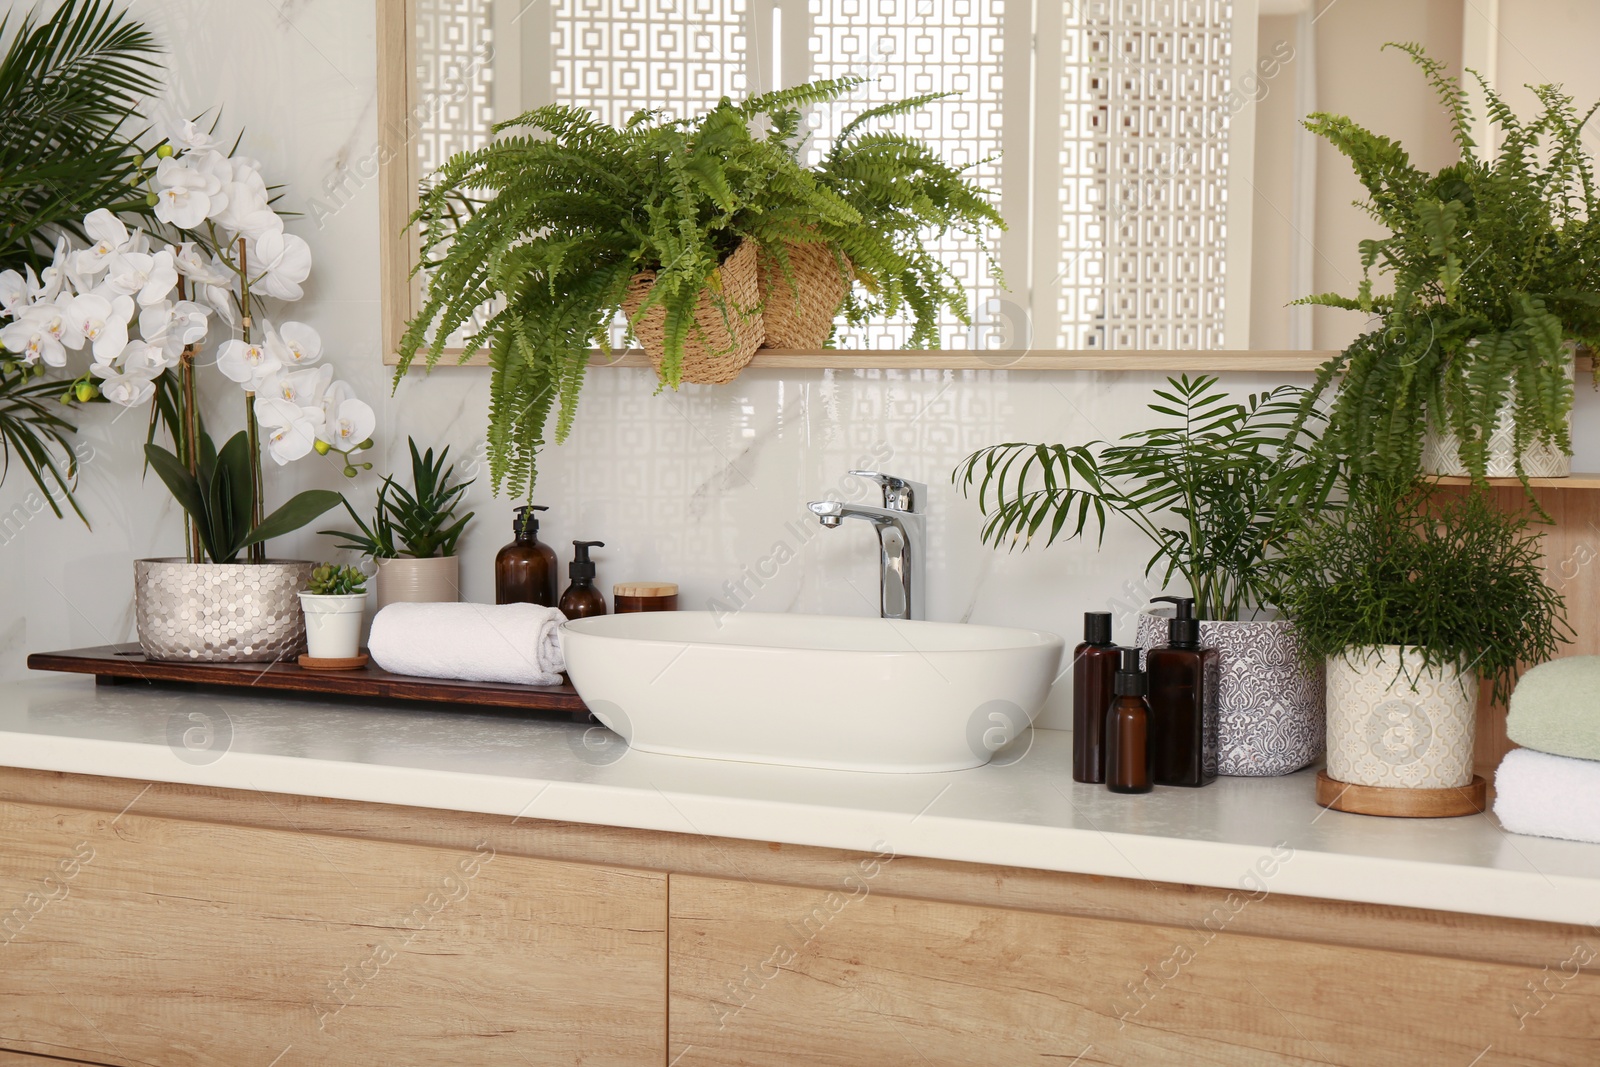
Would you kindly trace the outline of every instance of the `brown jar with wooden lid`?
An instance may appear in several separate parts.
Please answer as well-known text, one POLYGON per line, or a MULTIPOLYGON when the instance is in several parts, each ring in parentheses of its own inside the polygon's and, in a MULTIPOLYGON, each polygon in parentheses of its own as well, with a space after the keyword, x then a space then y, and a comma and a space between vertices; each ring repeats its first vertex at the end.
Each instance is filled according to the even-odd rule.
POLYGON ((675 583, 663 582, 620 582, 613 585, 613 613, 618 614, 657 611, 677 611, 679 586, 675 583))

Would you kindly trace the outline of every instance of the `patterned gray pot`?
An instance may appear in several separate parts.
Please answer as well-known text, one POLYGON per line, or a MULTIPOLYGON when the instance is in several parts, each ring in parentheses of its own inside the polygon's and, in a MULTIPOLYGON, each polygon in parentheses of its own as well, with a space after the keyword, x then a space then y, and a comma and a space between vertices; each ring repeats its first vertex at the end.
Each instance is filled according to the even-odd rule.
MULTIPOLYGON (((1307 670, 1302 665, 1294 628, 1286 619, 1243 622, 1201 621, 1201 645, 1219 650, 1219 774, 1234 776, 1271 776, 1288 774, 1308 766, 1323 754, 1326 733, 1324 669, 1307 670)), ((1171 608, 1140 612, 1137 631, 1137 644, 1143 651, 1166 644, 1171 608)))
POLYGON ((174 558, 135 560, 136 623, 141 647, 149 659, 209 662, 269 662, 296 657, 305 650, 305 626, 297 594, 308 586, 313 565, 310 561, 271 560, 260 564, 197 564, 174 558))

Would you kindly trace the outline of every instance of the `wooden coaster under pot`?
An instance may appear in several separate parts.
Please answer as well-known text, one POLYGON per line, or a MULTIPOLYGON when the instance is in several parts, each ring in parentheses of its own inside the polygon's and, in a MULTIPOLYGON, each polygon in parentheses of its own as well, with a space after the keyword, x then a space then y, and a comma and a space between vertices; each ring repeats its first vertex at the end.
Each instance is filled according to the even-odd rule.
POLYGON ((1339 811, 1366 815, 1409 818, 1456 817, 1483 813, 1487 808, 1486 781, 1476 774, 1467 786, 1448 788, 1402 788, 1366 786, 1346 783, 1330 777, 1325 770, 1319 770, 1316 785, 1316 800, 1319 805, 1339 811))
POLYGON ((353 657, 327 658, 321 658, 303 654, 297 660, 299 666, 308 670, 331 671, 356 670, 365 667, 369 661, 369 654, 361 653, 353 657))

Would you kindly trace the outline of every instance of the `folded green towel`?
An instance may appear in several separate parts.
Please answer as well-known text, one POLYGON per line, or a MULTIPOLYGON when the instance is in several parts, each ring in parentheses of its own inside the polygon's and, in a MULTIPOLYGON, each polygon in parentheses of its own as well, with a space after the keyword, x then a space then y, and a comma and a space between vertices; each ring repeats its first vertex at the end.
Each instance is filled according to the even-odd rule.
POLYGON ((1523 675, 1510 698, 1507 722, 1508 737, 1520 746, 1555 755, 1581 759, 1600 760, 1600 655, 1562 657, 1535 667, 1523 675))

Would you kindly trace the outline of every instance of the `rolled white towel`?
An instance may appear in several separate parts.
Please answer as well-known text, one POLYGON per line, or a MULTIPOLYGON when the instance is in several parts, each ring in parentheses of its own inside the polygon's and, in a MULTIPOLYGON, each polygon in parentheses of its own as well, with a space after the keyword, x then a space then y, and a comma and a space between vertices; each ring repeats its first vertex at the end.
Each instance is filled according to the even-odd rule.
POLYGON ((558 628, 567 619, 558 609, 529 604, 492 605, 468 603, 394 603, 379 611, 373 621, 368 644, 370 655, 380 668, 391 673, 436 678, 538 685, 560 685, 565 668, 558 628))
POLYGON ((1502 761, 1495 776, 1496 796, 1494 812, 1506 830, 1522 834, 1600 843, 1600 762, 1553 755, 1525 748, 1511 750, 1502 761))

